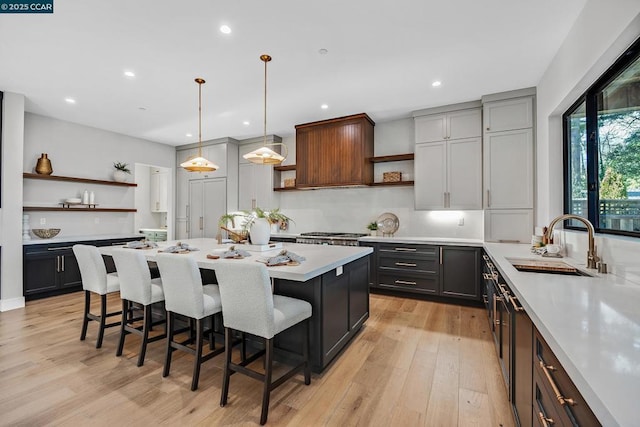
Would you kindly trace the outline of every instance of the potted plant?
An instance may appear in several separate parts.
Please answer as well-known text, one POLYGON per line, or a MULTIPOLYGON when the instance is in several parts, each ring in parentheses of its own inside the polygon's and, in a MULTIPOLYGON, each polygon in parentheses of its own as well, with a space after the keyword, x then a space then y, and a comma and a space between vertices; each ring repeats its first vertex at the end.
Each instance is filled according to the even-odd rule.
POLYGON ((113 166, 116 170, 114 171, 113 176, 114 180, 118 182, 125 182, 127 179, 127 174, 131 174, 131 172, 129 168, 127 163, 119 162, 114 162, 113 166))
POLYGON ((271 225, 280 223, 282 221, 287 222, 292 220, 278 209, 274 209, 270 211, 266 211, 256 206, 253 210, 244 212, 246 220, 243 225, 243 228, 249 230, 249 234, 252 245, 253 244, 259 245, 268 244, 271 233, 271 225))
POLYGON ((241 216, 242 218, 245 214, 233 213, 226 213, 220 217, 218 224, 219 226, 227 231, 228 237, 236 243, 240 243, 242 240, 246 240, 247 236, 247 230, 243 227, 241 230, 236 228, 236 217, 241 216), (227 228, 230 222, 231 224, 231 228, 227 228))
POLYGON ((370 230, 370 235, 373 236, 377 236, 377 234, 378 226, 376 222, 372 222, 367 225, 367 229, 370 230))

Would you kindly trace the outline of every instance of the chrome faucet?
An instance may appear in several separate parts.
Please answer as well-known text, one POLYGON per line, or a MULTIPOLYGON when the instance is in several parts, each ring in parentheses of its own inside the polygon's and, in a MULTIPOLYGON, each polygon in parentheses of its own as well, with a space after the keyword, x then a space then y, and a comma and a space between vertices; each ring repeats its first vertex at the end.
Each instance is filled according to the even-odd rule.
POLYGON ((552 220, 547 229, 546 235, 547 241, 551 241, 553 234, 553 229, 556 223, 563 220, 574 219, 584 223, 588 232, 588 241, 587 264, 587 268, 593 269, 597 269, 597 263, 601 260, 597 255, 594 237, 594 228, 590 221, 580 216, 572 214, 564 214, 552 220))

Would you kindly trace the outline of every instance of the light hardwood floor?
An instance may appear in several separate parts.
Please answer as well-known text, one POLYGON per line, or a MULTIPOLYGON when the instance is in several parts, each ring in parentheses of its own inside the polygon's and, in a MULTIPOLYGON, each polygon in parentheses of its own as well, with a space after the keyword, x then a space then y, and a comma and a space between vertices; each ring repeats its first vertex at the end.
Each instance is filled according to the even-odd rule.
MULTIPOLYGON (((484 309, 378 295, 371 295, 371 317, 345 352, 321 375, 313 375, 311 386, 304 386, 302 376, 290 380, 272 393, 268 425, 305 426, 513 426, 514 423, 484 309)), ((102 349, 95 350, 96 324, 91 321, 86 341, 79 340, 83 299, 82 292, 27 303, 27 308, 0 313, 0 426, 81 425, 258 425, 261 401, 261 384, 239 374, 231 378, 229 402, 225 409, 219 406, 222 377, 222 356, 203 364, 198 392, 190 392, 192 357, 176 351, 169 378, 161 378, 165 341, 149 344, 144 367, 136 367, 139 338, 129 334, 122 358, 115 357, 119 328, 107 329, 102 349)), ((121 301, 116 297, 109 300, 110 308, 118 309, 121 301)))

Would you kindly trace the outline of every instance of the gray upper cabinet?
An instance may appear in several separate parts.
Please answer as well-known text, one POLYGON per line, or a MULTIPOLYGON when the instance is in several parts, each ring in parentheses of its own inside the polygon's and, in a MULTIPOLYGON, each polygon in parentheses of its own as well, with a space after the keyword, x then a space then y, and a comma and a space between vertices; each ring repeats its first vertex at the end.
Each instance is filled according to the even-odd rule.
POLYGON ((436 114, 432 114, 415 117, 415 133, 416 143, 429 142, 434 142, 453 139, 457 139, 479 137, 482 135, 481 124, 481 110, 477 108, 436 114))
POLYGON ((533 127, 533 97, 525 97, 501 101, 486 102, 483 106, 483 123, 485 132, 498 132, 510 130, 529 128, 533 127))

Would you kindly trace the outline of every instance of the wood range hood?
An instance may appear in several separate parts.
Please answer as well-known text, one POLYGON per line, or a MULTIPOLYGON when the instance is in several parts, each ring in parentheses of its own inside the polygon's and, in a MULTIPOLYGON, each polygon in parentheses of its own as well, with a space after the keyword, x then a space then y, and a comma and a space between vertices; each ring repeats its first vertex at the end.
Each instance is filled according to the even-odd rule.
POLYGON ((296 189, 306 189, 332 187, 343 187, 366 186, 373 182, 373 165, 369 160, 374 154, 374 128, 375 124, 365 112, 360 114, 309 123, 296 125, 296 189))

